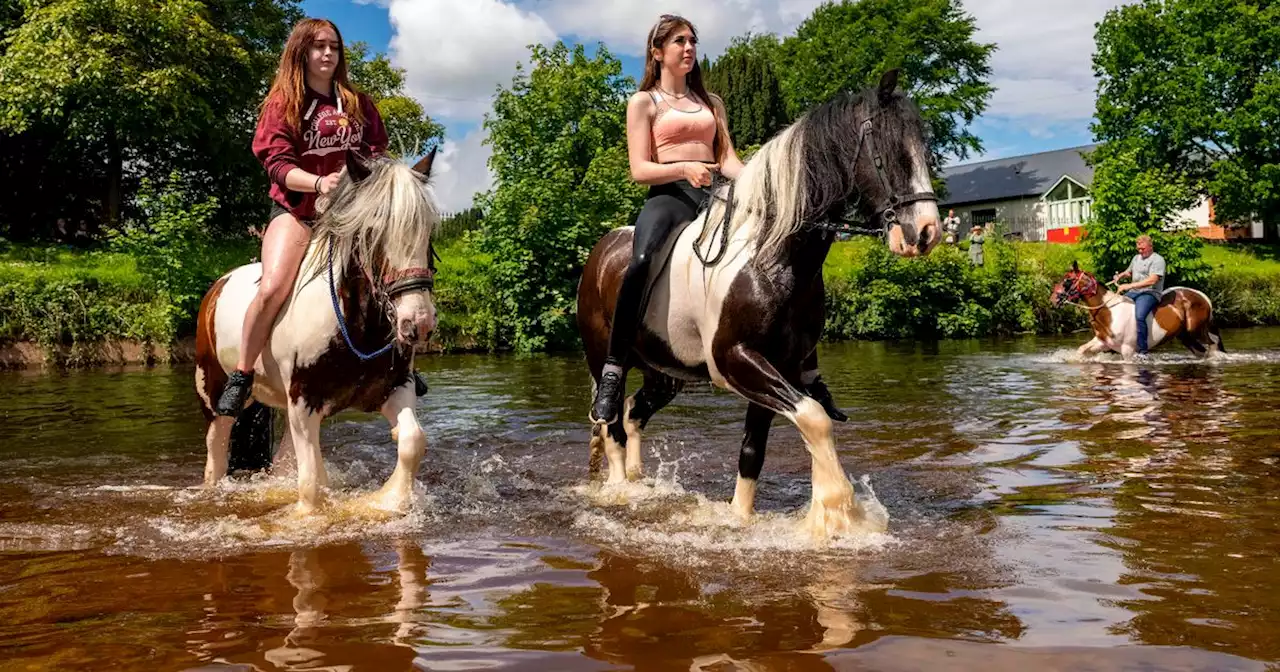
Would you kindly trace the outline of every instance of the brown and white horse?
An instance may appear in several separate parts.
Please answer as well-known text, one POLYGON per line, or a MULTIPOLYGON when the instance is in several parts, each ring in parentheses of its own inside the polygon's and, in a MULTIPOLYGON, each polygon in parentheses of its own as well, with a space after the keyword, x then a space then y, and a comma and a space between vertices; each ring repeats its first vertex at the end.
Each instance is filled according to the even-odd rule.
MULTIPOLYGON (((877 89, 843 94, 813 109, 761 147, 730 188, 720 188, 694 223, 673 236, 669 258, 651 272, 649 304, 633 348, 623 368, 642 370, 644 385, 624 402, 624 413, 609 426, 592 428, 591 465, 597 468, 601 448, 608 459, 608 484, 640 477, 640 431, 654 414, 671 401, 687 381, 709 381, 749 401, 732 508, 744 519, 750 518, 772 419, 779 413, 798 427, 812 458, 812 499, 804 525, 820 537, 849 531, 860 517, 852 487, 837 458, 830 418, 820 404, 800 391, 817 377, 816 348, 825 322, 822 266, 835 237, 831 223, 851 209, 886 229, 891 249, 901 256, 926 255, 941 238, 937 202, 932 190, 923 122, 914 104, 896 88, 897 71, 886 73, 877 89)), ((604 363, 617 291, 631 256, 633 228, 625 226, 607 233, 592 250, 579 285, 577 317, 591 375, 598 382, 604 363)))
MULTIPOLYGON (((1137 352, 1137 325, 1135 304, 1131 298, 1109 291, 1092 274, 1082 271, 1074 261, 1072 268, 1052 291, 1051 299, 1056 307, 1068 302, 1088 310, 1094 338, 1080 347, 1077 352, 1083 356, 1091 356, 1107 350, 1118 353, 1128 360, 1137 352)), ((1148 318, 1148 345, 1151 350, 1176 336, 1193 354, 1206 355, 1213 350, 1225 352, 1219 331, 1213 320, 1213 307, 1209 298, 1200 291, 1184 287, 1172 287, 1164 290, 1156 308, 1148 318)))
MULTIPOLYGON (((323 206, 291 296, 275 320, 267 345, 256 364, 252 400, 233 424, 251 423, 270 408, 284 409, 289 424, 274 463, 278 466, 296 454, 300 512, 309 513, 322 503, 322 489, 328 482, 319 443, 322 420, 348 408, 384 414, 399 452, 396 468, 373 502, 378 507, 401 510, 409 503, 414 476, 426 449, 426 438, 415 417, 415 386, 411 375, 415 342, 424 341, 435 328, 430 236, 439 219, 438 208, 427 188, 434 151, 413 167, 383 156, 366 162, 349 153, 341 181, 323 206)), ((195 386, 208 422, 205 486, 213 486, 227 474, 233 418, 215 416, 212 408, 237 360, 244 314, 263 275, 260 262, 239 267, 218 279, 202 300, 197 327, 195 386)))

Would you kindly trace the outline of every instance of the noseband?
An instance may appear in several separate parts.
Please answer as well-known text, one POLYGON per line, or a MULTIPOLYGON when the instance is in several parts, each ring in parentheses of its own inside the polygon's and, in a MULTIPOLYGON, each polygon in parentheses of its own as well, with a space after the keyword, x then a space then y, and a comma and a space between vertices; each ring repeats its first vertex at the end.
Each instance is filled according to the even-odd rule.
MULTIPOLYGON (((387 289, 377 292, 389 299, 408 292, 420 290, 432 291, 434 286, 434 267, 428 266, 427 268, 415 267, 398 271, 389 271, 383 275, 383 285, 387 289)), ((328 253, 328 274, 329 286, 333 308, 340 331, 348 347, 362 362, 376 358, 390 351, 395 345, 395 337, 381 348, 373 353, 366 353, 357 348, 351 339, 345 317, 342 312, 334 278, 333 266, 334 240, 330 237, 328 253)), ((429 251, 430 259, 435 257, 434 248, 429 251)))
POLYGON ((434 269, 430 268, 413 267, 405 270, 389 272, 383 276, 383 285, 387 288, 383 291, 388 298, 393 298, 401 294, 419 290, 434 291, 434 269))

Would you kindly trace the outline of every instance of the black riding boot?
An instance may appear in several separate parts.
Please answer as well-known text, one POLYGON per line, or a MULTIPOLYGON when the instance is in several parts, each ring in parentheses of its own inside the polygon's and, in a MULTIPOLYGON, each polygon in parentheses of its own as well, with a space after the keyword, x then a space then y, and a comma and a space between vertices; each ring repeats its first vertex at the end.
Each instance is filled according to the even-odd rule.
POLYGON ((643 258, 633 262, 623 278, 616 303, 611 330, 608 355, 598 384, 591 414, 591 421, 606 424, 613 422, 620 413, 625 387, 623 364, 634 342, 644 308, 644 292, 648 274, 648 260, 643 258))
POLYGON ((426 379, 419 371, 415 370, 412 372, 415 385, 415 390, 416 396, 420 397, 424 396, 428 393, 429 389, 426 379))
POLYGON ((834 420, 841 422, 845 422, 849 419, 845 414, 838 409, 829 390, 819 376, 811 383, 805 386, 805 393, 813 399, 821 404, 828 416, 834 420))
POLYGON ((227 382, 215 406, 215 414, 222 416, 236 417, 247 402, 252 392, 254 373, 235 370, 230 373, 227 382))

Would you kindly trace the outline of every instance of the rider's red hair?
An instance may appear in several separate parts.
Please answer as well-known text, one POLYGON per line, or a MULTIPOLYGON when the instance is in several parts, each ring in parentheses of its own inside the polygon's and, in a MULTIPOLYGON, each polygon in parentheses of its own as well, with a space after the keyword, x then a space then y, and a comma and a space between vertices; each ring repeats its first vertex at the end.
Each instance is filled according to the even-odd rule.
POLYGON ((333 76, 334 89, 342 101, 343 111, 356 123, 363 123, 364 119, 356 92, 349 80, 345 48, 341 34, 336 25, 328 19, 308 18, 296 23, 282 51, 277 73, 262 106, 264 112, 268 106, 278 105, 286 122, 292 127, 300 127, 303 103, 305 96, 307 61, 308 52, 318 33, 325 28, 331 29, 337 38, 339 57, 333 76))

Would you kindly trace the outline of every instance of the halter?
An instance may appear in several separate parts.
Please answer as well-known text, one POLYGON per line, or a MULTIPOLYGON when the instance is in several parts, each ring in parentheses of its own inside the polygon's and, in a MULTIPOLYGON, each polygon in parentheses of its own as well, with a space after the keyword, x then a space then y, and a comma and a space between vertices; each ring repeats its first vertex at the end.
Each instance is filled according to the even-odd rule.
MULTIPOLYGON (((1076 297, 1085 297, 1094 295, 1098 287, 1097 279, 1090 275, 1082 272, 1075 279, 1072 285, 1071 289, 1076 297), (1088 285, 1081 287, 1081 281, 1088 279, 1088 285)), ((1104 303, 1098 306, 1091 306, 1064 299, 1063 303, 1086 309, 1092 312, 1117 305, 1118 303, 1104 303)), ((1068 290, 1064 285, 1064 294, 1068 290)))
MULTIPOLYGON (((874 128, 873 119, 878 113, 862 122, 852 165, 856 167, 860 158, 864 144, 869 145, 874 167, 885 193, 890 194, 873 212, 872 219, 882 219, 881 228, 859 227, 846 215, 850 211, 856 211, 862 200, 862 193, 855 183, 854 188, 855 197, 845 216, 838 220, 816 222, 806 228, 810 230, 820 230, 828 234, 845 232, 872 235, 883 237, 898 222, 897 207, 923 201, 937 202, 937 196, 930 192, 917 192, 899 195, 892 190, 885 172, 883 156, 875 143, 872 134, 874 128)), ((706 266, 716 265, 727 251, 729 229, 735 205, 734 196, 736 181, 731 181, 724 200, 726 204, 721 229, 721 245, 713 259, 704 258, 698 246, 694 246, 695 255, 706 266)))
MULTIPOLYGON (((375 290, 388 299, 410 291, 423 290, 432 291, 434 287, 434 268, 430 267, 425 268, 415 267, 398 271, 389 271, 383 275, 383 285, 388 287, 384 290, 375 290)), ((390 351, 395 345, 394 338, 380 349, 372 353, 365 353, 358 349, 351 339, 344 315, 341 310, 334 277, 333 266, 334 240, 331 236, 329 241, 328 258, 328 276, 330 293, 334 311, 340 331, 348 347, 362 362, 376 358, 390 351)), ((372 278, 366 269, 366 275, 372 283, 372 278)))

